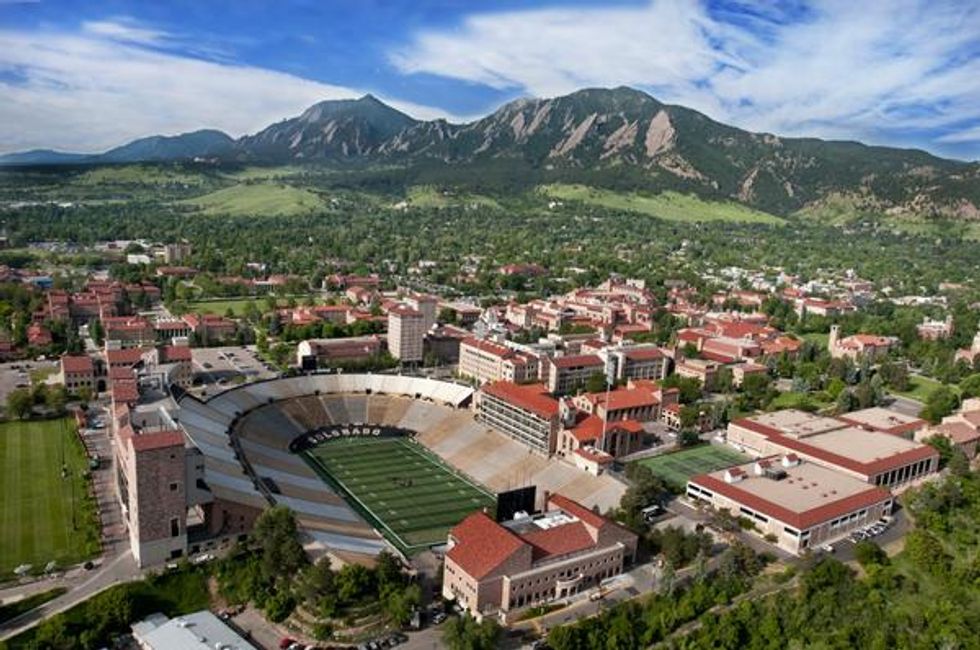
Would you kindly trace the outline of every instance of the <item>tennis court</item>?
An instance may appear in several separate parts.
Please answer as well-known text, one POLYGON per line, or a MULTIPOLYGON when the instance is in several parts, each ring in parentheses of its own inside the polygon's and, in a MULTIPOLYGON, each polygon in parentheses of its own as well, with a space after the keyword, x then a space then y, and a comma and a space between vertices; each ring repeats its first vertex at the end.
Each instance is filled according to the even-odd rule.
POLYGON ((718 445, 704 445, 649 458, 642 459, 637 462, 651 469, 655 475, 659 476, 675 489, 683 490, 689 478, 698 474, 709 472, 747 462, 750 458, 726 446, 718 445))
POLYGON ((342 493, 353 506, 388 539, 406 553, 413 553, 437 544, 445 543, 448 530, 469 514, 484 507, 491 509, 495 506, 495 496, 447 465, 422 446, 408 438, 385 437, 381 438, 340 438, 303 452, 303 456, 323 480, 342 493))

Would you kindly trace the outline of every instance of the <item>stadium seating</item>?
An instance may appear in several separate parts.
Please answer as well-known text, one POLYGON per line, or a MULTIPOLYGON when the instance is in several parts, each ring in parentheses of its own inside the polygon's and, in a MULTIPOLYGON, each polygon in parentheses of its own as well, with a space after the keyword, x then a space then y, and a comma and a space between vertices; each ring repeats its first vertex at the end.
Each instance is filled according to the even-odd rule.
POLYGON ((457 409, 472 397, 472 387, 432 379, 394 375, 356 374, 316 374, 240 385, 202 402, 188 394, 181 398, 178 419, 205 458, 206 480, 216 498, 265 508, 268 497, 293 509, 303 529, 319 543, 343 553, 374 555, 386 546, 380 536, 350 508, 343 498, 321 481, 301 457, 289 452, 289 442, 305 432, 334 424, 368 423, 402 427, 417 432, 420 442, 459 470, 494 491, 534 484, 541 490, 558 491, 603 509, 616 505, 625 487, 609 476, 592 477, 567 464, 544 457, 475 421, 469 411, 457 409), (261 492, 241 464, 246 460, 262 486, 261 492), (238 458, 234 450, 239 448, 244 458, 238 458))

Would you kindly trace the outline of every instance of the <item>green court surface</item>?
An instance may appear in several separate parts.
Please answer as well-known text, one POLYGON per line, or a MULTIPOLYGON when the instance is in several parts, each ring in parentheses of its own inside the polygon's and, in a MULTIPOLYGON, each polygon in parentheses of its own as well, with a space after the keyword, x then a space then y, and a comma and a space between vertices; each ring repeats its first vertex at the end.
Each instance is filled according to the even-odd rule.
POLYGON ((88 493, 87 461, 83 446, 74 433, 74 425, 70 420, 17 421, 0 424, 0 533, 0 580, 13 577, 10 571, 22 564, 32 564, 34 572, 42 571, 48 562, 55 561, 62 568, 95 555, 99 550, 98 524, 95 505, 88 493), (64 464, 67 468, 66 476, 61 470, 64 464))
POLYGON ((445 543, 448 530, 469 514, 484 507, 491 509, 495 506, 495 496, 450 467, 422 446, 407 438, 385 437, 381 438, 345 438, 333 440, 301 453, 322 479, 340 491, 355 508, 388 539, 406 553, 418 552, 433 545, 445 543))
POLYGON ((665 480, 668 484, 677 489, 684 489, 689 478, 698 474, 709 472, 747 462, 749 457, 725 446, 717 445, 703 445, 693 448, 635 461, 651 469, 654 474, 665 480))

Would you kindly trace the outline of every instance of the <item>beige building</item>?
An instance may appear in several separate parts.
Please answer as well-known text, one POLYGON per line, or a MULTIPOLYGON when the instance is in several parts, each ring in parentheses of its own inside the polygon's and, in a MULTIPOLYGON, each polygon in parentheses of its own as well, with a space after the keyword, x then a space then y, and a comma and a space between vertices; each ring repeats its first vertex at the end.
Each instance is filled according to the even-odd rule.
POLYGON ((392 356, 404 363, 417 363, 423 361, 423 343, 426 330, 423 312, 400 305, 390 309, 388 316, 388 340, 389 350, 392 356))
POLYGON ((716 509, 727 511, 736 517, 748 520, 764 536, 774 536, 776 545, 792 554, 800 554, 808 549, 839 540, 854 530, 869 525, 892 512, 893 496, 886 490, 816 463, 801 460, 794 453, 758 459, 752 463, 693 477, 687 484, 686 494, 689 499, 706 503, 716 509))
POLYGON ((492 616, 504 622, 516 621, 521 610, 579 593, 598 585, 604 580, 620 574, 635 558, 637 535, 562 495, 546 495, 544 512, 498 523, 482 512, 473 513, 449 532, 442 591, 443 597, 454 601, 479 620, 492 616))
POLYGON ((596 373, 605 374, 606 364, 598 355, 587 354, 556 357, 550 359, 547 365, 546 385, 549 391, 554 394, 559 395, 572 393, 583 388, 591 376, 596 373))
POLYGON ((500 381, 522 383, 538 380, 539 365, 537 357, 485 340, 469 337, 460 342, 459 353, 458 374, 463 377, 477 380, 481 383, 500 381))
POLYGON ((830 335, 828 341, 828 350, 833 358, 849 358, 855 361, 861 360, 866 358, 872 361, 885 357, 898 343, 897 338, 865 334, 857 334, 842 338, 839 334, 839 326, 833 325, 830 330, 830 335))
POLYGON ((477 419, 485 424, 535 450, 545 454, 554 453, 561 424, 559 414, 559 403, 550 395, 542 384, 516 384, 512 382, 501 381, 488 384, 476 393, 474 400, 477 419))
POLYGON ((434 296, 423 294, 414 294, 405 298, 405 303, 410 307, 421 313, 423 318, 423 327, 427 332, 437 321, 438 299, 434 296))
POLYGON ((893 487, 906 484, 938 470, 939 454, 932 447, 911 441, 901 436, 853 425, 841 419, 816 415, 793 409, 789 409, 736 420, 728 424, 727 442, 740 450, 758 457, 795 453, 801 459, 833 469, 865 482, 884 487, 893 487))

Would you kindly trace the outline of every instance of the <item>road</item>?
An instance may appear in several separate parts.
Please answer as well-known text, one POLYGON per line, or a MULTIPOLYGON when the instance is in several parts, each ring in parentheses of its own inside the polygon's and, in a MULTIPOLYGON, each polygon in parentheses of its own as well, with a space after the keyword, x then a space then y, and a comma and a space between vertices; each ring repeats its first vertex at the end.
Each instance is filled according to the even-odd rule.
POLYGON ((64 611, 114 584, 134 580, 142 575, 129 549, 119 503, 115 492, 111 445, 107 428, 82 430, 82 436, 88 453, 97 453, 102 461, 100 468, 92 472, 93 486, 98 503, 102 530, 103 556, 95 562, 98 567, 90 572, 79 566, 69 570, 58 578, 41 580, 11 587, 0 591, 0 599, 5 602, 57 587, 69 588, 67 593, 19 617, 0 624, 0 640, 4 640, 29 628, 51 615, 64 611))

